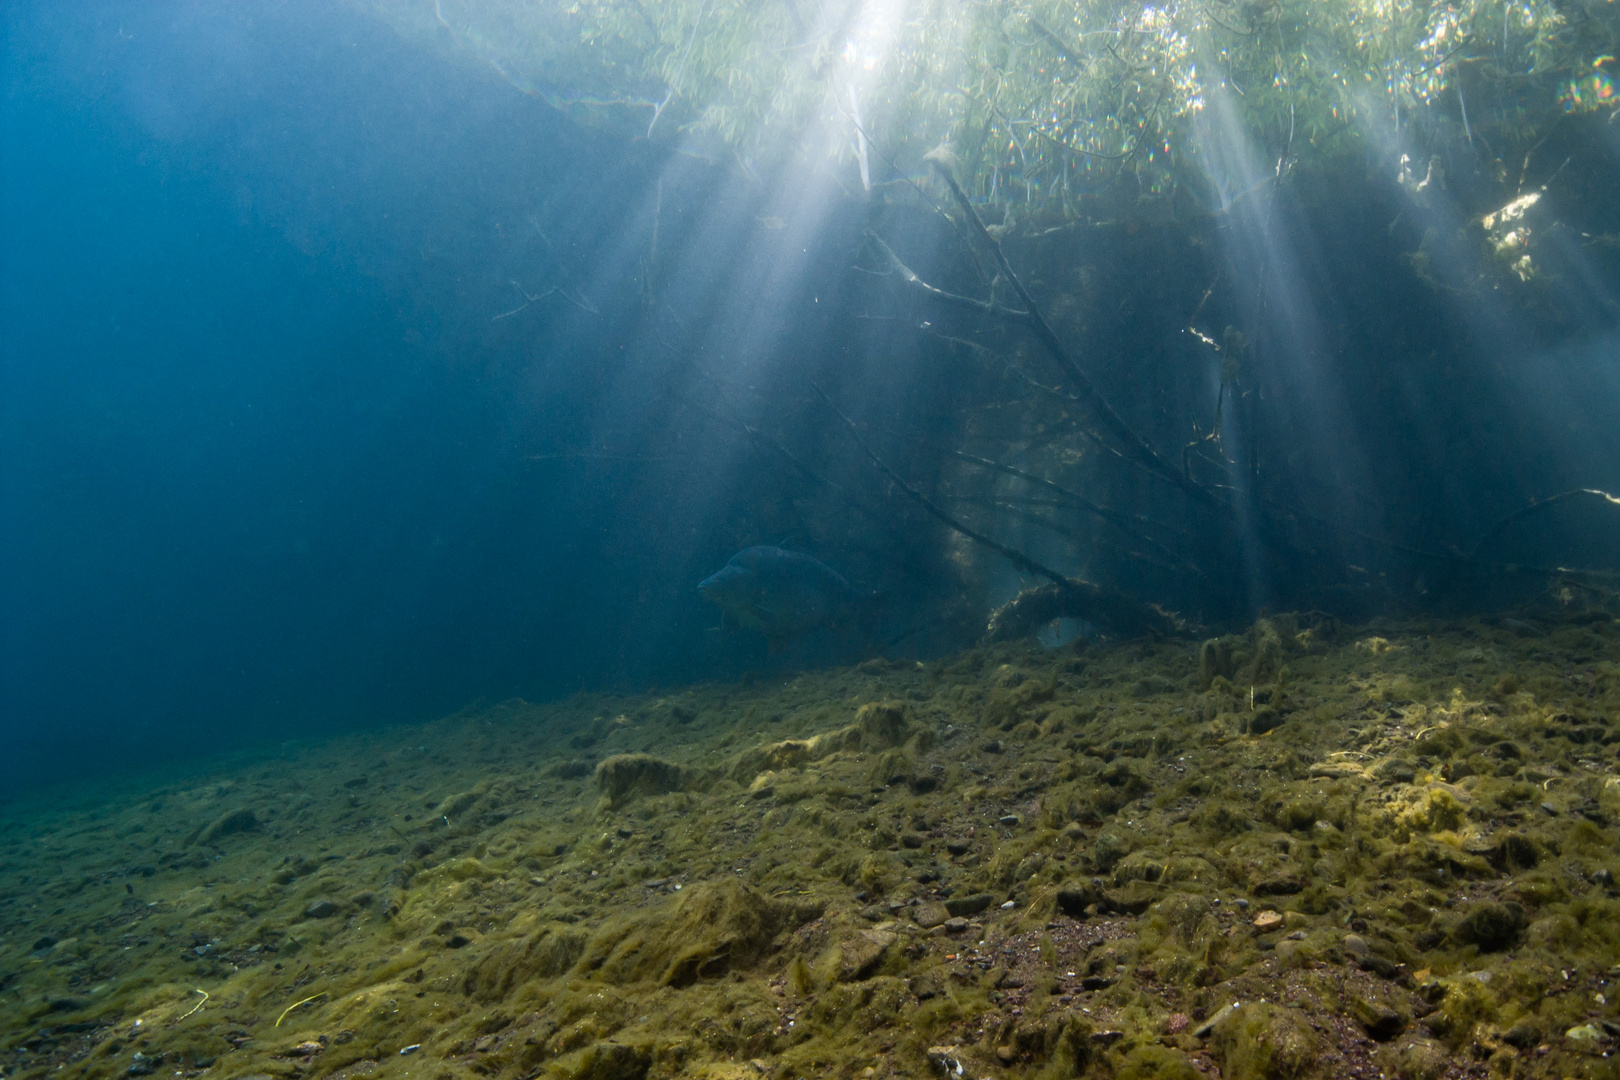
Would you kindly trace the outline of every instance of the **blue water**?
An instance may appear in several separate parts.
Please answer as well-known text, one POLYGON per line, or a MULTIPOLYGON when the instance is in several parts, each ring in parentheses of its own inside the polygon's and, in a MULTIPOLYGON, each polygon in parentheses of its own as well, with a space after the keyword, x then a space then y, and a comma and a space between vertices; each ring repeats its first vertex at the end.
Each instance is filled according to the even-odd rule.
MULTIPOLYGON (((0 779, 9 789, 323 731, 436 716, 477 700, 556 697, 584 687, 645 687, 860 658, 832 632, 776 659, 757 637, 726 635, 694 586, 742 546, 783 542, 811 552, 887 603, 885 631, 922 653, 970 644, 986 605, 1018 584, 1010 572, 956 603, 942 536, 915 534, 913 509, 884 520, 887 495, 812 390, 821 381, 858 416, 907 430, 887 453, 927 461, 953 438, 950 393, 971 376, 928 355, 870 278, 851 272, 867 217, 855 199, 830 199, 813 215, 795 210, 807 179, 751 161, 708 159, 577 123, 478 64, 454 64, 345 8, 319 3, 9 4, 5 14, 0 317, 0 779), (846 506, 738 426, 762 421, 811 468, 857 491, 846 506)), ((1488 295, 1450 323, 1432 319, 1433 297, 1405 304, 1392 285, 1340 302, 1346 274, 1378 282, 1391 225, 1371 212, 1320 231, 1287 282, 1326 312, 1294 343, 1303 360, 1266 390, 1300 406, 1269 432, 1316 472, 1309 505, 1437 549, 1533 498, 1574 486, 1620 487, 1612 282, 1584 281, 1581 321, 1512 335, 1486 320, 1488 295), (1445 358, 1415 373, 1402 354, 1445 358)), ((1129 314, 1114 306, 1113 386, 1131 416, 1172 448, 1189 418, 1162 405, 1183 376, 1143 377, 1129 314)), ((1614 518, 1591 517, 1513 558, 1609 558, 1614 518)), ((1234 565, 1233 605, 1268 603, 1281 569, 1234 565)), ((1391 556, 1416 604, 1431 585, 1423 570, 1391 556)))

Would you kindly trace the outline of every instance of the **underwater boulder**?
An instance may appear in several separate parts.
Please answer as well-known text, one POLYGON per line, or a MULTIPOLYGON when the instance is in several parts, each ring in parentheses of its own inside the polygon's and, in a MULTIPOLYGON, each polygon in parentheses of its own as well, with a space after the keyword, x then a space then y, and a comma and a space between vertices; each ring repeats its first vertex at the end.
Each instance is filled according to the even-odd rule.
POLYGON ((1214 1050, 1223 1080, 1299 1080, 1320 1075, 1320 1040, 1300 1010, 1265 1003, 1245 1004, 1220 1018, 1213 1028, 1214 1050))
POLYGON ((609 1041, 596 1043, 552 1064, 546 1072, 557 1080, 643 1080, 652 1066, 653 1055, 647 1047, 609 1041))
POLYGON ((1525 913, 1518 904, 1492 901, 1475 902, 1452 929, 1452 937, 1461 944, 1477 946, 1483 952, 1503 951, 1517 942, 1526 925, 1525 913))
POLYGON ((870 750, 888 749, 902 745, 912 733, 906 703, 899 701, 865 703, 857 712, 855 723, 860 733, 860 742, 863 749, 870 750))
POLYGON ((546 980, 558 977, 570 969, 584 954, 588 940, 587 933, 565 924, 552 923, 517 941, 508 943, 483 955, 464 977, 462 990, 472 999, 484 1001, 501 1000, 522 984, 536 979, 546 980))
POLYGON ((603 804, 606 809, 617 809, 639 796, 665 794, 684 789, 692 778, 689 770, 682 766, 645 753, 628 753, 613 756, 603 760, 596 768, 596 782, 603 796, 603 804))
POLYGON ((249 808, 243 808, 224 815, 206 827, 201 828, 185 841, 185 845, 190 846, 195 843, 206 844, 214 844, 224 837, 244 832, 256 831, 260 826, 255 811, 249 808))
POLYGON ((655 982, 679 988, 732 971, 752 968, 768 955, 778 934, 803 924, 821 913, 818 905, 785 903, 774 900, 734 878, 727 877, 686 890, 677 900, 604 927, 591 941, 578 966, 611 983, 655 982))

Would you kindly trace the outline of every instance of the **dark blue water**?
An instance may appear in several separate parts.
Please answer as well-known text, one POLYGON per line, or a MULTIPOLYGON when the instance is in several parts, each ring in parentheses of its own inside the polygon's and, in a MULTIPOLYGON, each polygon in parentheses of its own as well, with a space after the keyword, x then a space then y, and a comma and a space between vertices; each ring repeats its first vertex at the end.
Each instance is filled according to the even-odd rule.
MULTIPOLYGON (((809 199, 794 167, 690 155, 574 122, 475 64, 454 64, 337 4, 10 4, 5 13, 0 394, 0 780, 10 788, 327 730, 433 716, 480 699, 555 697, 583 687, 638 687, 859 658, 833 634, 774 659, 758 637, 724 635, 693 587, 744 545, 783 542, 811 551, 884 600, 883 631, 923 653, 967 644, 1006 585, 952 578, 948 539, 878 477, 813 389, 890 432, 885 454, 930 491, 962 430, 962 401, 1003 386, 968 359, 944 359, 859 264, 867 211, 855 198, 809 199)), ((1405 293, 1389 274, 1403 244, 1386 191, 1351 209, 1280 209, 1278 225, 1306 237, 1267 302, 1315 315, 1276 322, 1272 339, 1293 358, 1255 381, 1265 461, 1299 469, 1297 505, 1438 552, 1518 507, 1572 486, 1620 487, 1613 282, 1571 275, 1569 310, 1528 327, 1500 315, 1488 294, 1457 305, 1405 293)), ((1214 385, 1180 360, 1187 303, 1141 295, 1098 308, 1090 356, 1128 417, 1166 448, 1186 438, 1178 387, 1214 385)), ((1146 598, 1229 618, 1300 599, 1286 568, 1257 559, 1190 593, 1150 569, 1127 569, 1146 598)), ((1521 538, 1507 559, 1613 561, 1612 519, 1571 505, 1561 530, 1521 538)), ((1418 608, 1446 571, 1398 552, 1357 548, 1342 527, 1315 533, 1367 575, 1392 574, 1418 608)), ((1131 272, 1199 291, 1208 274, 1184 245, 1131 272)), ((887 234, 923 253, 942 243, 939 225, 893 217, 887 234)), ((1111 567, 1100 555, 1066 562, 1070 573, 1111 567)), ((1053 552, 1051 537, 1023 534, 1032 550, 1053 552)), ((1136 498, 1126 482, 1098 497, 1136 498)), ((1092 259, 1122 237, 1099 235, 1092 259)))

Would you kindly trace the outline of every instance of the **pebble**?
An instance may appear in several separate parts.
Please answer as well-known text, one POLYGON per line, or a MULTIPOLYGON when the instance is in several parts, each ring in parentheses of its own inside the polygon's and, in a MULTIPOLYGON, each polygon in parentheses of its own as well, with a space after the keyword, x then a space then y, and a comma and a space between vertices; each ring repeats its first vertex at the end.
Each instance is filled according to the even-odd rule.
POLYGON ((998 822, 1002 827, 1013 828, 1019 825, 1021 820, 1018 815, 1012 814, 1009 814, 999 817, 998 822))
POLYGON ((970 925, 967 919, 962 917, 952 917, 943 924, 946 933, 954 935, 964 933, 970 925))
POLYGON ((1363 938, 1355 934, 1349 934, 1344 938, 1343 945, 1347 953, 1359 960, 1369 955, 1370 951, 1368 944, 1363 938))
POLYGON ((338 912, 338 905, 329 899, 318 899, 307 906, 304 912, 306 918, 329 918, 338 912))
POLYGON ((1259 913, 1255 918, 1252 925, 1261 933, 1269 932, 1280 928, 1284 923, 1284 916, 1274 910, 1266 910, 1259 913))

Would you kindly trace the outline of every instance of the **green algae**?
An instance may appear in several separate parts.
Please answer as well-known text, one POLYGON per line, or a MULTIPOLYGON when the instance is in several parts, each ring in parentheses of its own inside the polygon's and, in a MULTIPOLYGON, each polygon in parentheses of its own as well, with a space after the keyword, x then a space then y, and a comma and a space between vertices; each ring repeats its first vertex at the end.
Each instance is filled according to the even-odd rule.
POLYGON ((939 665, 866 665, 763 687, 701 687, 653 697, 584 696, 542 707, 514 701, 423 726, 300 744, 75 803, 16 807, 0 825, 0 1023, 8 1075, 122 1076, 143 1062, 184 1075, 523 1077, 922 1075, 941 1045, 973 1076, 1327 1075, 1353 1067, 1442 1077, 1472 1062, 1503 1076, 1604 1075, 1619 1025, 1609 971, 1620 961, 1620 777, 1616 777, 1620 676, 1613 624, 1589 621, 1533 639, 1487 623, 1346 628, 1277 616, 1220 642, 984 648, 939 665))

